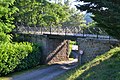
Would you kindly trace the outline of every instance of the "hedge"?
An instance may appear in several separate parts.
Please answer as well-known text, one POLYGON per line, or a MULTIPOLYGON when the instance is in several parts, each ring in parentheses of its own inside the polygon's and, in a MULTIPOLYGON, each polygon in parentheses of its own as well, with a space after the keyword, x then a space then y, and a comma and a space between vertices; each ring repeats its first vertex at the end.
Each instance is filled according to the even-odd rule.
POLYGON ((21 63, 17 66, 15 70, 20 71, 18 70, 28 69, 32 67, 34 67, 40 64, 41 64, 42 60, 41 62, 42 53, 42 49, 40 44, 32 44, 32 52, 29 54, 27 55, 29 56, 25 57, 22 61, 21 59, 21 63))
POLYGON ((13 43, 7 42, 9 43, 0 43, 0 76, 5 75, 11 72, 13 72, 17 70, 17 71, 20 70, 25 69, 36 66, 37 65, 40 63, 40 59, 39 55, 40 57, 40 51, 39 53, 40 49, 39 48, 40 46, 25 42, 23 43, 13 43))

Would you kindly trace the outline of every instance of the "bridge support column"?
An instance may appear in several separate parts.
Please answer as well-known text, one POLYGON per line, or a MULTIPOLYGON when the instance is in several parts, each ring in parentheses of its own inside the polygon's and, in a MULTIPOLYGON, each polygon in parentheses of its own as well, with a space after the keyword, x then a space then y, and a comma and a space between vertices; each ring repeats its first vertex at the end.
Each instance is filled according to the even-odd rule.
POLYGON ((69 59, 68 55, 69 41, 67 40, 53 39, 48 39, 47 42, 47 48, 46 46, 47 51, 45 55, 46 55, 46 64, 51 64, 62 61, 65 61, 69 59))

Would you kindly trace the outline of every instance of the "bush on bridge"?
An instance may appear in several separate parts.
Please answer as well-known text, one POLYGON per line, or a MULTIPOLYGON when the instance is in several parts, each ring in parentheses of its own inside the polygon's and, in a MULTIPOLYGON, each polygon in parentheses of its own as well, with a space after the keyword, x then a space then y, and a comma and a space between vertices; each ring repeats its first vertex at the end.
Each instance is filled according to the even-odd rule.
POLYGON ((40 57, 40 53, 39 50, 40 52, 39 46, 33 44, 27 43, 23 42, 25 43, 11 43, 8 42, 4 43, 0 43, 0 76, 3 75, 5 75, 11 72, 13 72, 17 70, 17 71, 20 70, 25 69, 36 66, 37 65, 40 63, 40 59, 39 55, 40 57))

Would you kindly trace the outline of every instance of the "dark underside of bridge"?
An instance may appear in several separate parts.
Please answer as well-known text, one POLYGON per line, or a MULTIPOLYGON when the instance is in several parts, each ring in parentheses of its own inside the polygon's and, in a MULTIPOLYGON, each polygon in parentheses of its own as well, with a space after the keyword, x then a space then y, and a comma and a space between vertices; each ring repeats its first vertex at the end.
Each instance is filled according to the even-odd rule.
MULTIPOLYGON (((45 36, 50 39, 56 39, 67 40, 71 40, 76 41, 78 37, 79 38, 87 38, 85 36, 81 36, 71 35, 61 35, 57 34, 59 35, 55 34, 26 34, 18 33, 16 34, 22 35, 26 37, 26 36, 29 37, 35 36, 33 37, 37 36, 35 37, 41 36, 45 36)), ((13 35, 15 35, 14 32, 13 35)))
POLYGON ((67 35, 61 35, 49 34, 43 34, 45 35, 50 39, 58 39, 67 40, 71 40, 76 41, 78 37, 79 38, 86 38, 82 36, 67 35))

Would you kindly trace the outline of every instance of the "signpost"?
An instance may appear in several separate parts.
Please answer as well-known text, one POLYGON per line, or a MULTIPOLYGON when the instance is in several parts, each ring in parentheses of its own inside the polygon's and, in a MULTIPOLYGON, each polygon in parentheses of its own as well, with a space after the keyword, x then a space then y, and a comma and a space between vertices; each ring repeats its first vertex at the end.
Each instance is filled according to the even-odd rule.
POLYGON ((80 64, 82 64, 82 60, 83 50, 79 50, 78 57, 78 64, 82 65, 80 64))

